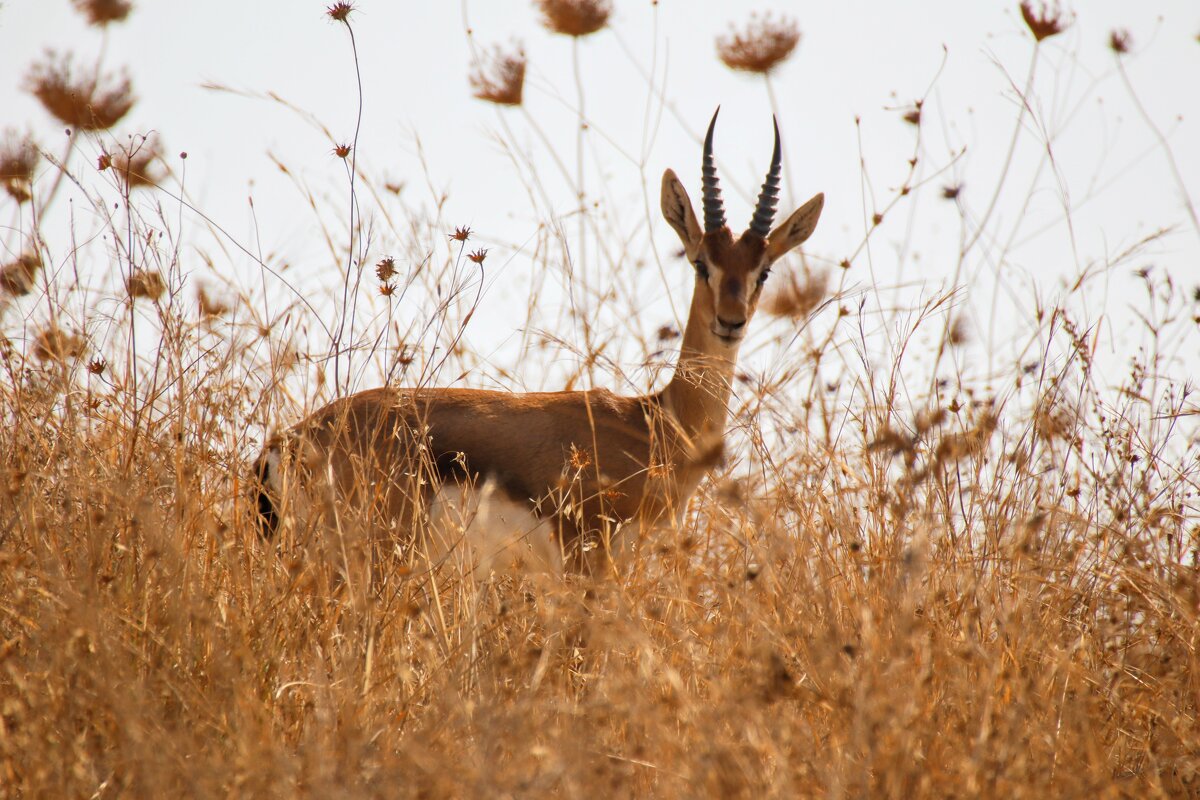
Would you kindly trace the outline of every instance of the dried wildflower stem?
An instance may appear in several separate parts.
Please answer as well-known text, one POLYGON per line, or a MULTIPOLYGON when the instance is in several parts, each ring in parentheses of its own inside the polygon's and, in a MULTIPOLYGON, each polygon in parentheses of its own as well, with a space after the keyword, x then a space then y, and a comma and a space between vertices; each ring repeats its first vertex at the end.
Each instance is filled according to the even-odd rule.
POLYGON ((1182 201, 1196 233, 1200 237, 1200 221, 1190 193, 1184 180, 1173 150, 1162 131, 1152 118, 1143 104, 1128 75, 1121 53, 1117 52, 1115 56, 1118 72, 1131 100, 1145 124, 1159 143, 1180 195, 1182 201))
POLYGON ((576 190, 580 217, 577 224, 578 248, 577 257, 581 268, 586 276, 586 228, 587 206, 584 178, 584 137, 586 122, 584 89, 579 55, 580 37, 572 37, 572 64, 577 96, 578 116, 576 136, 576 190))
POLYGON ((959 263, 955 275, 955 283, 958 279, 963 260, 983 234, 991 217, 994 212, 1010 172, 1017 145, 1024 126, 1025 115, 1029 112, 1028 98, 1033 88, 1040 51, 1040 42, 1035 42, 1024 87, 1018 95, 1019 108, 1013 131, 997 182, 985 211, 976 224, 975 232, 962 248, 959 255, 959 263))
POLYGON ((55 175, 49 190, 43 195, 35 206, 34 219, 39 220, 45 215, 66 175, 67 163, 76 145, 77 131, 73 129, 67 133, 67 142, 58 161, 43 153, 47 161, 55 166, 55 175))
POLYGON ((363 105, 363 94, 361 72, 354 31, 347 18, 341 18, 349 36, 356 79, 357 102, 355 127, 348 164, 349 204, 348 247, 343 282, 343 290, 338 328, 332 343, 334 359, 334 387, 337 394, 349 392, 352 380, 352 363, 355 320, 362 277, 364 254, 356 254, 357 232, 359 213, 359 206, 356 187, 358 142, 361 128, 363 105), (342 347, 348 318, 350 346, 342 347), (341 368, 343 353, 345 357, 345 382, 342 381, 341 368))
MULTIPOLYGON (((477 259, 469 256, 470 261, 477 264, 479 271, 478 284, 475 296, 468 310, 460 323, 457 331, 440 360, 429 371, 430 377, 436 377, 448 359, 455 353, 469 323, 479 306, 485 286, 486 274, 482 257, 477 259)), ((466 240, 460 242, 459 252, 456 257, 454 273, 458 273, 466 247, 466 240)), ((434 339, 440 339, 440 327, 446 316, 445 314, 439 314, 439 334, 434 339)), ((447 298, 447 308, 454 295, 458 294, 457 290, 452 296, 447 298)))
MULTIPOLYGON (((583 269, 582 258, 572 257, 565 261, 566 283, 569 306, 574 316, 570 321, 573 325, 578 321, 582 328, 584 350, 589 353, 594 352, 594 338, 589 316, 583 313, 575 295, 576 268, 583 269)), ((558 148, 527 108, 522 104, 521 109, 527 123, 545 146, 545 153, 549 155, 568 185, 574 185, 575 179, 559 152, 558 148)), ((598 224, 593 216, 580 214, 581 222, 591 225, 599 238, 598 224)), ((537 185, 548 208, 553 208, 553 202, 539 180, 537 185)), ((511 142, 517 142, 506 122, 500 114, 501 124, 511 142)), ((564 227, 558 227, 556 232, 564 243, 569 240, 564 227)), ((594 359, 588 358, 589 370, 594 366, 594 359)), ((586 273, 582 273, 585 282, 587 278, 586 273)), ((583 232, 579 234, 582 241, 583 232)), ((571 254, 569 246, 567 252, 571 254)))
MULTIPOLYGON (((1035 40, 1024 88, 1018 91, 1018 111, 1013 131, 999 175, 985 211, 976 223, 974 231, 960 248, 951 282, 953 286, 959 286, 968 255, 983 235, 999 201, 1009 174, 1024 124, 1026 113, 1033 113, 1029 107, 1028 98, 1033 90, 1040 51, 1040 41, 1035 40)), ((947 315, 934 360, 934 366, 930 380, 937 381, 937 371, 949 343, 952 321, 951 316, 947 315)), ((994 339, 995 314, 993 309, 999 291, 992 291, 993 311, 989 325, 988 337, 989 345, 994 339)), ((991 374, 993 367, 991 361, 994 348, 989 346, 987 371, 991 374)), ((995 278, 999 282, 999 273, 995 278)))
MULTIPOLYGON (((126 304, 128 313, 127 350, 125 354, 125 377, 129 384, 128 402, 130 406, 127 413, 132 421, 123 467, 127 476, 133 468, 136 459, 141 431, 141 421, 150 404, 152 391, 147 391, 146 403, 140 402, 141 372, 138 368, 136 306, 133 296, 127 293, 126 304)), ((127 287, 132 283, 135 274, 134 255, 134 239, 135 217, 130 204, 131 187, 128 182, 118 180, 124 214, 125 257, 120 265, 123 272, 123 283, 127 287)), ((120 240, 114 229, 114 241, 120 240)), ((155 359, 155 369, 159 360, 155 359)))
MULTIPOLYGON (((1018 113, 1018 126, 1014 131, 1008 154, 985 218, 980 221, 973 239, 967 244, 968 249, 983 233, 986 221, 997 203, 1002 184, 1007 175, 1016 146, 1023 114, 1034 116, 1034 112, 1028 101, 1033 89, 1035 72, 1042 40, 1035 39, 1033 58, 1028 79, 1023 89, 1019 90, 1020 109, 1018 113)), ((993 285, 991 293, 991 308, 988 317, 987 340, 987 371, 990 375, 995 369, 995 343, 998 305, 1001 292, 1002 270, 996 269, 993 276, 993 285)), ((1073 253, 1078 257, 1075 247, 1075 238, 1069 208, 1065 208, 1064 213, 1073 253)), ((1009 241, 1004 244, 998 263, 1002 263, 1012 244, 1012 239, 1019 229, 1019 224, 1014 224, 1009 241)), ((955 278, 956 283, 965 262, 965 248, 956 265, 955 278)), ((942 345, 939 349, 939 358, 948 340, 951 320, 947 319, 942 345)), ((1046 154, 1053 165, 1054 155, 1047 145, 1046 154)), ((1017 91, 1015 84, 1011 87, 1017 91)))

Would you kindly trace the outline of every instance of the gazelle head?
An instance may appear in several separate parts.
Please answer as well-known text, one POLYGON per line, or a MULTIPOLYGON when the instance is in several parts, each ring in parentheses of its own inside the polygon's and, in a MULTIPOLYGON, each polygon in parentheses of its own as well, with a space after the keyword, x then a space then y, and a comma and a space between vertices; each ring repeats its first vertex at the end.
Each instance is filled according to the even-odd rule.
POLYGON ((777 121, 772 162, 748 228, 736 239, 727 224, 712 151, 717 110, 709 125, 704 145, 702 175, 704 227, 700 227, 689 197, 681 182, 672 170, 666 170, 662 181, 661 204, 664 217, 681 238, 688 259, 696 270, 696 282, 691 315, 700 315, 705 329, 718 347, 735 349, 744 337, 747 325, 757 306, 763 286, 774 262, 809 238, 818 221, 824 202, 823 194, 817 194, 776 228, 771 230, 778 198, 781 168, 781 149, 777 121))

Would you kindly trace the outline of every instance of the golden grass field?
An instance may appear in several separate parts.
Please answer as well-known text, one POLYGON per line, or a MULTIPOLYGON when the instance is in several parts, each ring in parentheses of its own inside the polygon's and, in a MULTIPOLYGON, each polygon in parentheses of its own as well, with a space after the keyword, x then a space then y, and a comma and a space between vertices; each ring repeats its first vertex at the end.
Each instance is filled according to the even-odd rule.
MULTIPOLYGON (((0 284, 0 797, 1185 797, 1200 794, 1196 404, 1180 360, 1197 351, 1197 302, 1192 284, 1152 270, 1130 279, 1141 320, 1118 383, 1098 378, 1094 323, 1065 303, 1043 309, 1028 359, 984 380, 947 381, 904 360, 928 335, 931 359, 944 366, 972 344, 946 295, 883 320, 845 293, 845 272, 814 235, 809 258, 781 274, 736 389, 724 461, 702 485, 682 523, 637 543, 618 570, 590 577, 514 568, 480 572, 454 556, 428 564, 398 542, 366 585, 340 583, 338 549, 260 539, 249 465, 265 436, 342 390, 347 370, 371 363, 398 384, 449 380, 484 369, 461 335, 477 304, 477 233, 454 240, 455 220, 397 224, 390 264, 375 250, 356 274, 343 241, 336 280, 322 286, 331 307, 348 309, 344 287, 390 313, 316 346, 300 332, 312 312, 293 301, 288 322, 262 317, 254 290, 196 294, 171 233, 177 202, 156 190, 155 152, 121 152, 64 179, 12 138, 2 154, 7 205, 40 211, 18 215, 0 284), (110 285, 83 293, 65 235, 63 192, 75 190, 108 209, 110 285), (404 303, 433 309, 407 330, 393 325, 404 303), (438 255, 424 271, 408 268, 427 251, 438 255), (39 162, 36 182, 11 170, 39 162)), ((677 332, 616 326, 636 311, 634 290, 609 291, 581 272, 574 316, 560 324, 596 324, 592 350, 569 354, 547 339, 496 373, 516 388, 553 360, 573 359, 565 384, 628 387, 605 347, 654 366, 630 379, 646 389, 665 376, 677 332)), ((49 111, 78 128, 77 148, 101 140, 122 102, 118 86, 81 112, 66 77, 43 65, 30 80, 49 111)), ((474 83, 483 101, 519 105, 525 63, 510 56, 474 83)), ((743 69, 768 71, 787 24, 729 43, 727 55, 743 69)), ((542 3, 577 38, 603 22, 604 2, 542 3)), ((564 258, 548 225, 537 258, 549 270, 564 258)), ((381 180, 363 173, 357 191, 391 202, 381 180)), ((1144 265, 1134 248, 1107 265, 1128 275, 1144 265)), ((1053 37, 1053 18, 1033 16, 1029 31, 1053 37)), ((544 326, 531 293, 522 326, 544 326)), ((122 4, 79 2, 82 11, 104 15, 122 4)), ((639 277, 616 266, 616 285, 634 287, 639 277)))

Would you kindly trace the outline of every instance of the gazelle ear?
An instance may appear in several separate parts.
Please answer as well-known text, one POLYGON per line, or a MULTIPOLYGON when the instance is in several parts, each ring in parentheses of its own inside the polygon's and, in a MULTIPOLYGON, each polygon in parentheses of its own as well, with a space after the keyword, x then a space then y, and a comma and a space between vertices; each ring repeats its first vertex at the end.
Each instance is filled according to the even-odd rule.
POLYGON ((702 232, 689 197, 681 182, 671 168, 667 170, 663 174, 661 194, 661 206, 664 217, 681 239, 689 261, 694 261, 699 254, 702 236, 702 232))
POLYGON ((815 229, 823 208, 824 198, 823 193, 819 193, 808 201, 770 234, 767 249, 768 262, 772 263, 808 239, 815 229))

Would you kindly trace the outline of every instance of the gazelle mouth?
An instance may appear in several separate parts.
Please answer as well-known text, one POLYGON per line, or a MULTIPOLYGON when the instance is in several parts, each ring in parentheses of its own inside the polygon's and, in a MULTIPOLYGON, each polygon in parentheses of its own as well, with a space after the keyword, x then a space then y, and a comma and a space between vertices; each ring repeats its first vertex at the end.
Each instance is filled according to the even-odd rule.
POLYGON ((740 343, 743 337, 743 335, 739 333, 724 333, 713 327, 711 331, 724 345, 731 346, 740 343))

